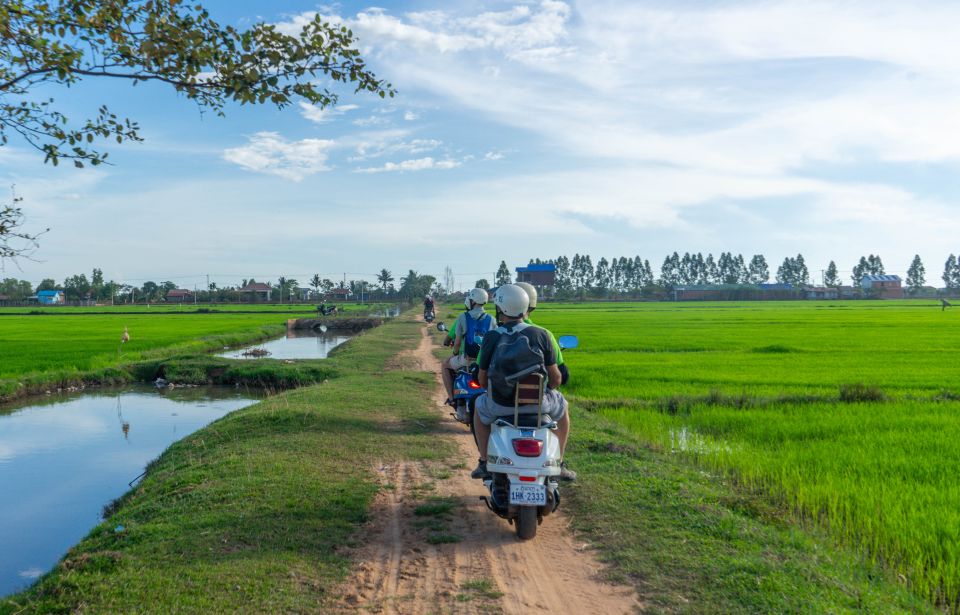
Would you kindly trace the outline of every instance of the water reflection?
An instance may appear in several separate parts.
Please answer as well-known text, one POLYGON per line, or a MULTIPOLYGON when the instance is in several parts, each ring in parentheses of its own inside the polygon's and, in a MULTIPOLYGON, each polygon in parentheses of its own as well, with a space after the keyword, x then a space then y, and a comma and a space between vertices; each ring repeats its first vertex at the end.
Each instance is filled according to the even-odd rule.
POLYGON ((227 387, 213 387, 158 390, 152 387, 133 387, 57 396, 0 409, 0 511, 0 596, 22 589, 47 570, 99 521, 103 506, 126 492, 130 480, 142 472, 146 464, 173 442, 233 410, 252 403, 252 395, 227 387))
POLYGON ((333 349, 351 339, 352 335, 345 332, 334 330, 325 331, 297 330, 291 330, 283 337, 260 344, 242 348, 219 354, 220 357, 235 359, 248 359, 267 358, 285 360, 326 358, 333 349))

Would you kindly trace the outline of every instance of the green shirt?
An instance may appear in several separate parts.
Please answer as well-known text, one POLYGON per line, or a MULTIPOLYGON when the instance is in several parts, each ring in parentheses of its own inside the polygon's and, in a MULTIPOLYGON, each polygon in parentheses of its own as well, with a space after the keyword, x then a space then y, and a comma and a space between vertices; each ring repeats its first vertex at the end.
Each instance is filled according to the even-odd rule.
MULTIPOLYGON (((547 330, 543 327, 539 327, 547 331, 551 340, 557 360, 557 365, 565 364, 560 346, 554 335, 551 331, 547 330)), ((524 322, 530 325, 537 326, 529 318, 525 318, 524 322)))
MULTIPOLYGON (((556 356, 556 365, 564 365, 564 361, 561 349, 553 333, 550 331, 533 323, 529 318, 524 318, 525 323, 545 330, 548 334, 556 356)), ((478 356, 477 360, 479 363, 480 357, 478 356)))

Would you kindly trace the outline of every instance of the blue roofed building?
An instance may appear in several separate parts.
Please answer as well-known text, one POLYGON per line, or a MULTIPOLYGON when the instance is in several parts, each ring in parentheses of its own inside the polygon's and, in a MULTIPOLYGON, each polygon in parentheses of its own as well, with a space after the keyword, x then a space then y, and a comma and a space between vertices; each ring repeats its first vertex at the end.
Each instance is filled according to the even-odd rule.
POLYGON ((556 273, 556 266, 553 264, 531 264, 525 267, 516 267, 516 282, 528 282, 539 290, 545 287, 553 287, 555 283, 556 273))
POLYGON ((64 291, 60 290, 44 290, 36 292, 36 300, 39 304, 46 305, 54 305, 63 304, 65 301, 64 291))

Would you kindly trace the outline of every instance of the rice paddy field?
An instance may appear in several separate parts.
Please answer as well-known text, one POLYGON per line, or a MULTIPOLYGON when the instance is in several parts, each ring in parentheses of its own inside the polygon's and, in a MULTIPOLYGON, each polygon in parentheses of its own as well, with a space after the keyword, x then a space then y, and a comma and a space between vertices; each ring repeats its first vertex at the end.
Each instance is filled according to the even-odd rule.
POLYGON ((792 513, 796 522, 824 527, 835 539, 894 571, 913 591, 950 612, 960 609, 960 366, 960 314, 928 301, 857 302, 541 304, 533 320, 558 334, 578 334, 581 347, 564 354, 572 375, 567 391, 576 409, 592 411, 617 421, 657 449, 676 454, 701 467, 730 477, 740 488, 762 493, 792 513))
MULTIPOLYGON (((151 307, 141 305, 85 308, 62 307, 38 308, 44 313, 30 314, 22 308, 0 308, 0 381, 24 375, 55 371, 59 373, 78 372, 97 369, 142 358, 145 354, 163 349, 174 349, 193 352, 208 350, 212 339, 223 345, 244 342, 282 333, 287 318, 314 316, 313 306, 233 306, 213 306, 216 312, 197 313, 192 305, 181 308, 175 306, 151 307), (121 346, 120 340, 125 328, 129 331, 130 341, 121 346), (276 313, 286 307, 292 308, 288 312, 276 313)), ((366 314, 383 306, 347 305, 344 313, 366 314)))

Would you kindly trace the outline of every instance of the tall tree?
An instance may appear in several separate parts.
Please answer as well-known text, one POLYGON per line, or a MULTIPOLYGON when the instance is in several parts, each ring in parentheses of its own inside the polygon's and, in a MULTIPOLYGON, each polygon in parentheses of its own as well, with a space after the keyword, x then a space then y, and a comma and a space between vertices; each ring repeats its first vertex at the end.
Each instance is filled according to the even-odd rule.
POLYGON ((786 257, 778 269, 776 279, 778 283, 787 284, 800 288, 809 285, 809 272, 802 255, 798 254, 795 258, 786 257))
POLYGON ((885 275, 885 270, 882 261, 879 255, 870 254, 867 259, 868 269, 869 274, 876 275, 885 275))
POLYGON ((701 277, 702 283, 711 284, 719 284, 723 283, 717 264, 714 259, 713 255, 710 253, 703 262, 703 269, 701 277))
POLYGON ((906 284, 911 294, 916 294, 922 289, 925 284, 925 268, 918 254, 915 255, 907 272, 906 284))
POLYGON ((829 263, 824 275, 823 283, 825 287, 838 288, 841 284, 837 267, 834 261, 832 259, 829 263))
POLYGON ((499 286, 512 283, 512 279, 510 271, 505 262, 506 261, 501 261, 501 262, 495 276, 495 281, 498 287, 499 286))
POLYGON ((391 272, 384 267, 377 276, 377 280, 381 287, 384 293, 386 293, 388 288, 389 284, 395 280, 391 272))
POLYGON ((671 289, 680 284, 682 280, 681 267, 681 261, 678 252, 674 252, 665 258, 661 266, 660 285, 667 289, 671 289))
POLYGON ((960 272, 960 262, 955 255, 951 253, 945 263, 944 270, 942 277, 946 288, 952 290, 960 286, 960 275, 957 274, 960 272))
POLYGON ((491 288, 488 279, 482 278, 473 283, 475 288, 480 288, 485 290, 489 290, 491 288))
POLYGON ((599 293, 604 294, 610 290, 612 285, 611 272, 609 263, 605 257, 601 257, 597 263, 595 270, 595 285, 596 289, 599 293))
POLYGON ((770 278, 769 268, 766 259, 762 254, 756 254, 752 256, 748 269, 749 277, 749 283, 754 284, 764 284, 768 282, 770 278))
POLYGON ((318 297, 320 293, 320 289, 322 281, 318 273, 316 273, 311 277, 310 284, 314 290, 314 292, 318 297))
POLYGON ((853 282, 853 286, 857 287, 861 287, 863 276, 871 273, 871 267, 866 258, 861 255, 859 262, 854 266, 851 274, 851 278, 853 282))
POLYGON ((555 287, 558 292, 565 292, 572 289, 571 270, 571 264, 569 259, 565 256, 561 256, 555 259, 556 272, 555 273, 555 287))

